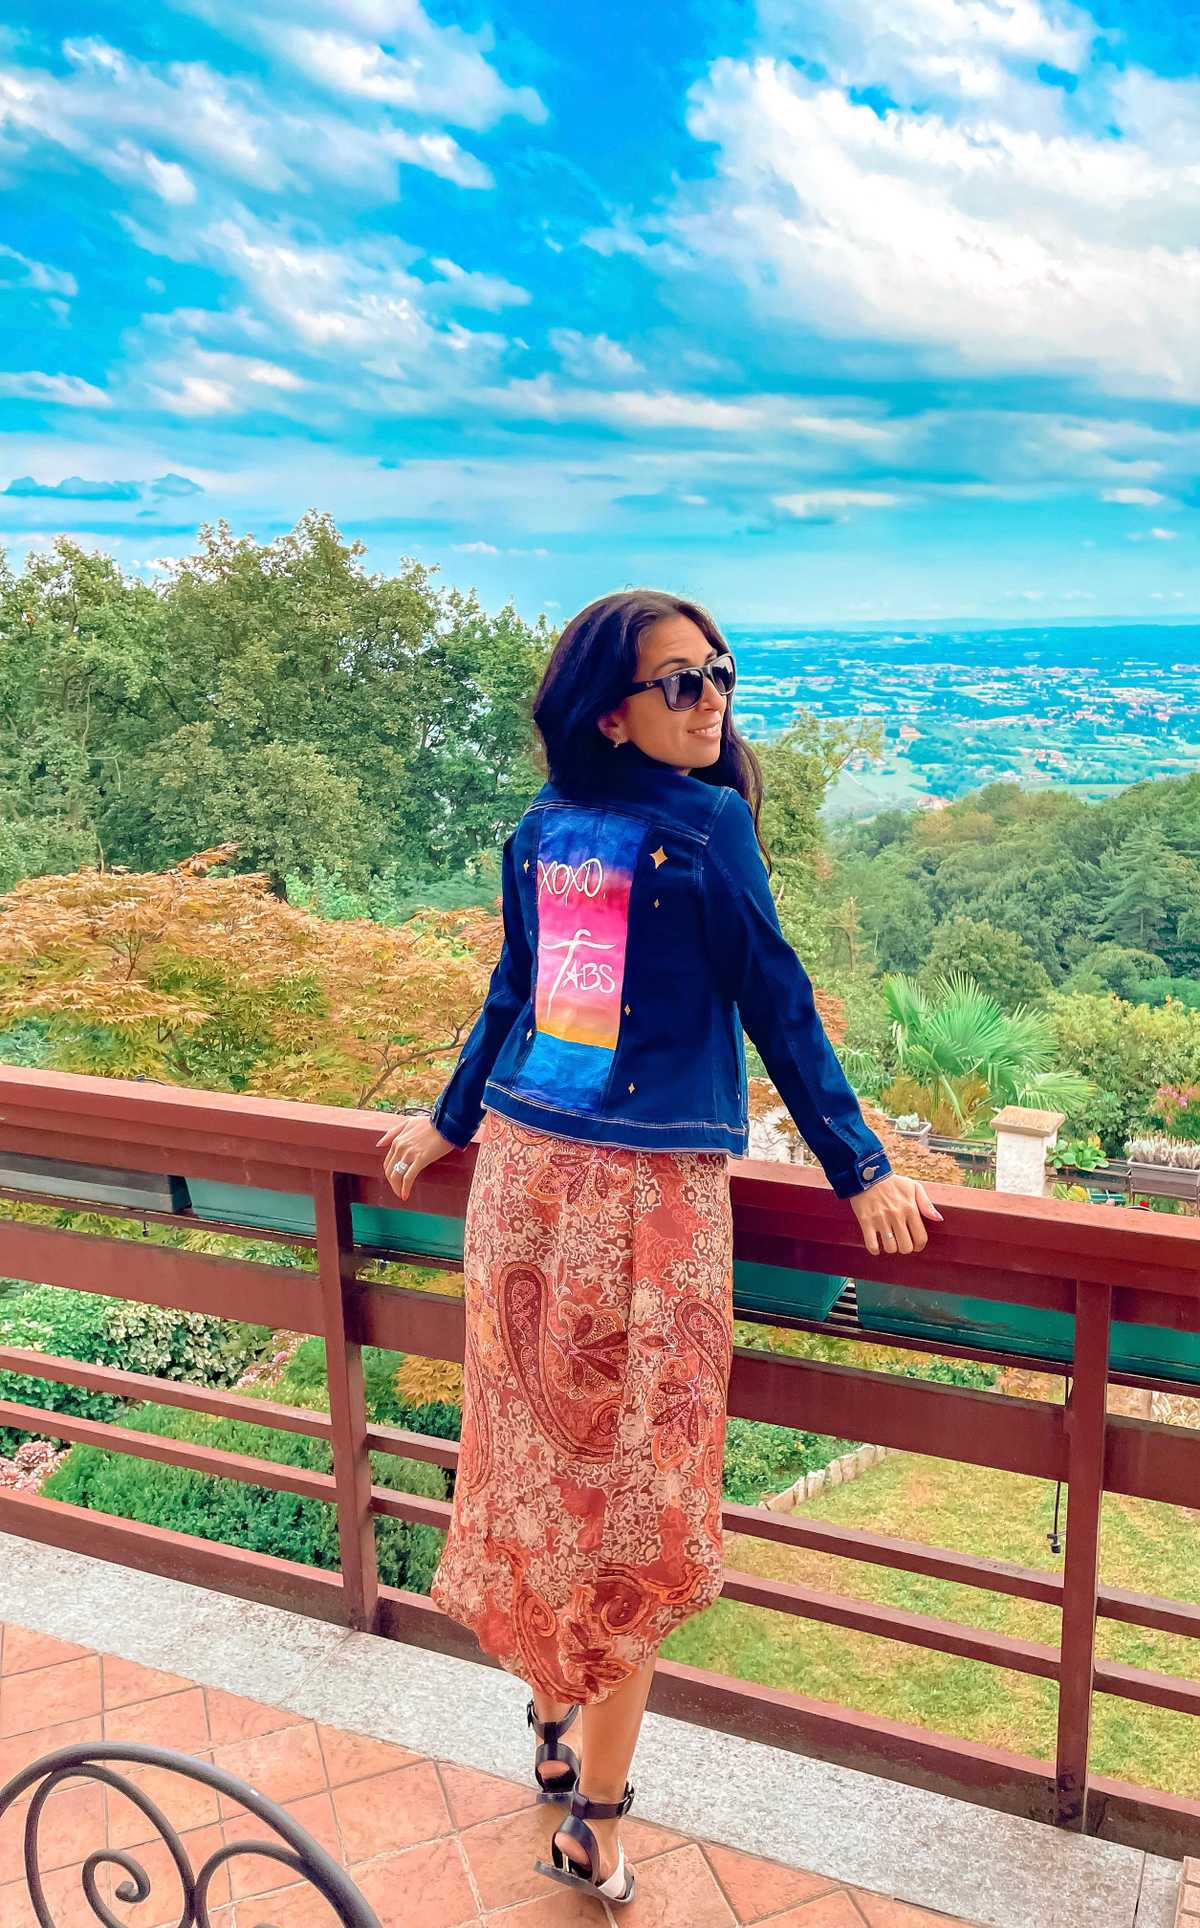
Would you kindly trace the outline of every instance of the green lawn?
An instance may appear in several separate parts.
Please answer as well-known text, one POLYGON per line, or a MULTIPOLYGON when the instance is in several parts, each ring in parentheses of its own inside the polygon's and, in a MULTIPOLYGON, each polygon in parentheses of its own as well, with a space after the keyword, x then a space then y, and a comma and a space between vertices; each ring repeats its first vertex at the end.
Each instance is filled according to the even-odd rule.
MULTIPOLYGON (((739 1603, 721 1601, 676 1629, 661 1648, 665 1658, 846 1705, 858 1710, 1053 1761, 1057 1692, 1052 1682, 739 1603)), ((1034 1479, 912 1454, 894 1454, 856 1481, 810 1500, 804 1510, 814 1518, 1061 1573, 1062 1559, 1048 1549, 1055 1487, 1034 1479)), ((797 1582, 1055 1645, 1059 1618, 1054 1608, 737 1535, 726 1535, 729 1567, 797 1582)), ((1109 1496, 1104 1505, 1101 1574, 1107 1584, 1190 1601, 1200 1601, 1200 1512, 1109 1496)), ((1200 1732, 1194 1718, 1097 1694, 1093 1711, 1092 1771, 1185 1796, 1200 1797, 1200 1732)), ((1127 1663, 1189 1678, 1200 1674, 1197 1643, 1101 1620, 1098 1654, 1127 1663)))

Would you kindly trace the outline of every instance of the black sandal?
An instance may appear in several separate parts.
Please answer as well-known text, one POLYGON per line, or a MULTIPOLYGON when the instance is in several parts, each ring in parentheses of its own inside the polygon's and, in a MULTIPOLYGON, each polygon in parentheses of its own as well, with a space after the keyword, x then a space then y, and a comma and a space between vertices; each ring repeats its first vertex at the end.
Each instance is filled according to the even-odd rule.
POLYGON ((618 1843, 618 1862, 613 1872, 602 1882, 595 1877, 601 1859, 595 1836, 585 1824, 585 1817, 614 1818, 629 1812, 635 1789, 627 1782, 621 1801, 592 1801, 577 1788, 572 1796, 570 1812, 556 1833, 567 1834, 581 1843, 588 1857, 586 1872, 552 1839, 553 1866, 539 1859, 534 1863, 536 1871, 566 1885, 586 1890, 616 1904, 633 1901, 637 1879, 632 1871, 626 1869, 623 1844, 618 1843))
POLYGON ((568 1747, 561 1745, 560 1736, 572 1724, 579 1712, 579 1704, 574 1705, 561 1721, 540 1722, 536 1715, 534 1703, 530 1698, 527 1707, 527 1723, 535 1729, 540 1741, 536 1754, 534 1773, 539 1786, 538 1803, 563 1802, 570 1798, 578 1782, 580 1763, 574 1752, 568 1747), (543 1779, 540 1769, 545 1762, 563 1760, 569 1764, 569 1772, 548 1781, 543 1779))

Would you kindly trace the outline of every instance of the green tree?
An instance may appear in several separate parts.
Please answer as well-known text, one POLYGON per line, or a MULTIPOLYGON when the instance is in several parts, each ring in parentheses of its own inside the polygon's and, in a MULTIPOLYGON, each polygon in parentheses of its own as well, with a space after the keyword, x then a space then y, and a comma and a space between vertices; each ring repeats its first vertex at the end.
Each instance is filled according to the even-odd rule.
POLYGON ((239 868, 264 871, 281 894, 286 876, 341 865, 348 886, 363 892, 388 864, 417 876, 456 870, 501 842, 540 783, 528 709, 552 642, 544 623, 528 627, 510 605, 492 616, 470 595, 435 585, 436 572, 408 559, 391 578, 366 572, 363 545, 344 541, 330 518, 313 513, 270 545, 235 537, 226 523, 201 529, 198 548, 157 591, 125 578, 110 559, 88 555, 64 538, 19 575, 0 569, 0 711, 7 726, 0 749, 0 884, 95 864, 160 871, 205 845, 237 843, 239 868))
POLYGON ((829 787, 846 764, 857 755, 879 755, 883 746, 880 725, 871 722, 827 721, 808 711, 799 711, 778 738, 754 746, 763 770, 765 794, 760 825, 771 856, 771 886, 784 933, 800 955, 811 960, 822 955, 830 929, 827 884, 830 871, 820 813, 829 787))
POLYGON ((1007 1013, 1021 1005, 1039 1002, 1051 989, 1051 981, 1043 966, 1021 936, 987 921, 960 916, 945 921, 936 929, 928 958, 919 976, 925 986, 956 973, 969 977, 1007 1013))
POLYGON ((1112 943, 1084 951, 1064 985, 1064 990, 1081 990, 1087 992, 1111 991, 1125 999, 1135 999, 1142 983, 1163 974, 1163 959, 1155 954, 1112 943))
POLYGON ((1090 1080, 1093 1094, 1072 1118, 1073 1131, 1098 1133, 1108 1156, 1121 1157, 1127 1137, 1151 1127, 1150 1108, 1154 1092, 1162 1085, 1184 1085, 1200 1077, 1200 1014, 1173 1000, 1159 1007, 1127 1003, 1111 993, 1100 995, 1068 994, 1058 991, 1047 1001, 1046 1018, 1052 1030, 1059 1061, 1090 1080))
POLYGON ((898 865, 891 864, 886 874, 881 868, 872 882, 877 888, 862 902, 862 929, 870 944, 876 967, 882 971, 914 972, 919 969, 927 956, 932 941, 935 922, 927 888, 899 871, 898 865))

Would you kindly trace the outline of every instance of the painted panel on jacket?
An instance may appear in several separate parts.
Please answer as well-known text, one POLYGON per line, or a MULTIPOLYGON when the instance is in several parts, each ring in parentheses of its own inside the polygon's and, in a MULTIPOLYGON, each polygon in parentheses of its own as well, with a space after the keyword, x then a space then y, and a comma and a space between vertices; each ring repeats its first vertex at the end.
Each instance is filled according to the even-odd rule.
POLYGON ((536 887, 537 931, 535 995, 535 1039, 512 1088, 564 1108, 585 1111, 596 1106, 604 1091, 618 1037, 626 959, 630 899, 634 867, 650 828, 644 821, 598 809, 560 808, 544 813, 539 832, 536 887))

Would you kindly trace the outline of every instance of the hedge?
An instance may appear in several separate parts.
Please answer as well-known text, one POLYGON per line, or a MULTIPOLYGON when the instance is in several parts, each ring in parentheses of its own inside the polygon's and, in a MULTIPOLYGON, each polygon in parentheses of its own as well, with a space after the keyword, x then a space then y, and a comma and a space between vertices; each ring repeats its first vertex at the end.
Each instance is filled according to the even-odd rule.
MULTIPOLYGON (((45 1496, 128 1519, 328 1570, 340 1568, 336 1510, 331 1504, 88 1446, 75 1446, 44 1487, 45 1496)), ((330 1470, 329 1447, 324 1441, 206 1415, 144 1405, 126 1410, 115 1423, 123 1427, 322 1472, 330 1470)), ((444 1538, 439 1529, 381 1517, 375 1527, 381 1580, 386 1584, 428 1594, 444 1538)), ((441 1469, 429 1463, 372 1453, 373 1478, 380 1484, 425 1497, 445 1498, 447 1481, 441 1469)))

